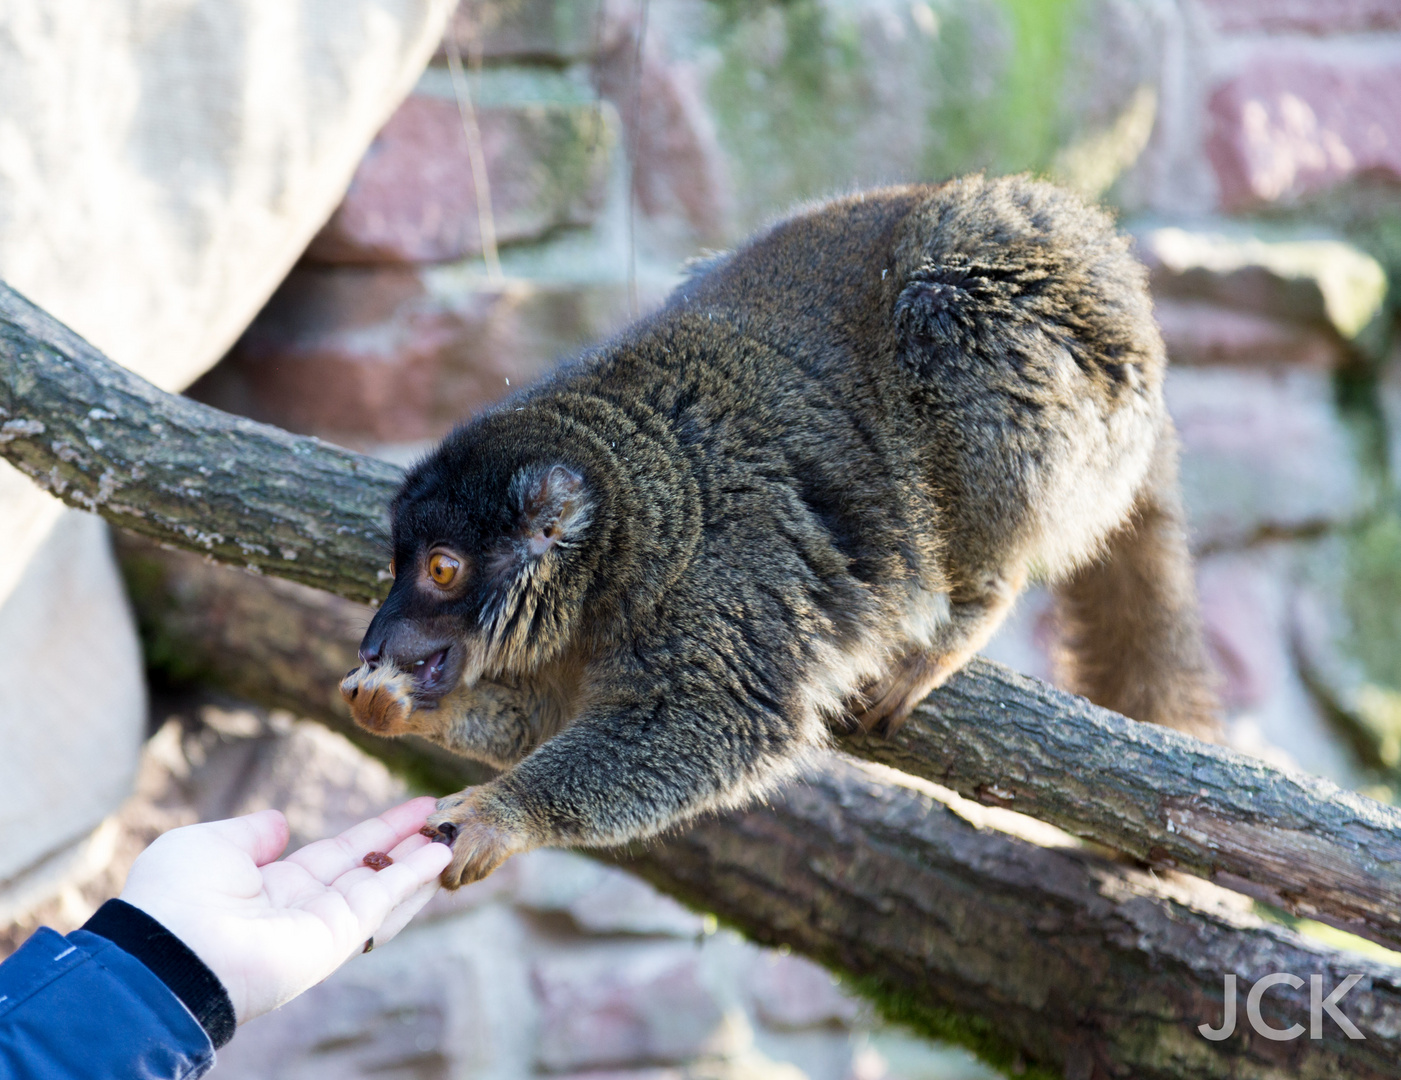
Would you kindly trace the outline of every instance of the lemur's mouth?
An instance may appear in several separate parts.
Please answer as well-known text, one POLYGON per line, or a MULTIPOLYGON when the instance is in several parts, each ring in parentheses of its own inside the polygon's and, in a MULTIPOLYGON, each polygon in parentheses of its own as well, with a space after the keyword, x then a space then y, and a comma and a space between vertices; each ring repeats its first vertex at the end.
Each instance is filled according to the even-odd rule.
POLYGON ((455 681, 456 672, 451 669, 457 666, 449 663, 453 649, 449 646, 409 664, 409 672, 413 679, 415 705, 420 708, 434 708, 439 699, 450 690, 455 681))

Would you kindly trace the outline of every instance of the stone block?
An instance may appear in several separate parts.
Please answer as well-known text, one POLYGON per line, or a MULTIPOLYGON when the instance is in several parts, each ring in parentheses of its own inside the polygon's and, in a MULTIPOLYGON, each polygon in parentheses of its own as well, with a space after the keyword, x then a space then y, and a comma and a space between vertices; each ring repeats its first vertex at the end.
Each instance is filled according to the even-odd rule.
MULTIPOLYGON (((477 191, 466 136, 456 100, 418 92, 405 101, 376 137, 356 171, 342 203, 307 249, 306 258, 319 263, 442 262, 479 254, 482 248, 477 191)), ((515 105, 480 105, 476 108, 481 150, 490 187, 490 207, 498 244, 535 239, 558 227, 592 223, 604 200, 612 134, 604 113, 588 102, 540 101, 515 105)))
POLYGON ((713 116, 705 99, 706 75, 695 61, 676 56, 653 27, 642 41, 639 60, 639 37, 645 27, 642 9, 632 4, 606 3, 599 7, 601 21, 594 70, 598 91, 616 107, 628 142, 631 184, 639 209, 657 225, 659 219, 673 219, 694 237, 717 241, 727 236, 732 208, 729 170, 718 140, 713 116))
POLYGON ((1160 299, 1153 308, 1172 364, 1180 365, 1232 365, 1244 367, 1288 366, 1325 371, 1333 370, 1348 360, 1348 352, 1337 335, 1315 323, 1302 323, 1199 301, 1160 299))
POLYGON ((1290 613, 1301 550, 1295 545, 1269 544, 1246 551, 1218 553, 1204 557, 1198 563, 1198 587, 1207 642, 1221 678, 1221 693, 1228 715, 1228 739, 1235 748, 1278 765, 1321 775, 1347 788, 1360 787, 1367 779, 1307 687, 1296 663, 1290 613))
POLYGON ((1344 724, 1344 730, 1364 762, 1390 771, 1393 787, 1401 773, 1401 519, 1394 512, 1377 517, 1362 528, 1321 542, 1308 560, 1291 609, 1294 648, 1311 689, 1344 724))
MULTIPOLYGON (((223 775, 207 774, 201 777, 196 805, 201 820, 215 820, 270 808, 280 809, 287 818, 290 832, 289 850, 338 833, 410 797, 405 782, 340 735, 313 721, 294 721, 274 738, 243 740, 247 753, 230 756, 223 764, 223 775)), ((219 718, 206 709, 204 719, 217 737, 219 718)))
POLYGON ((1208 105, 1212 127, 1205 146, 1218 182, 1222 206, 1234 211, 1291 202, 1362 176, 1391 184, 1401 183, 1401 60, 1365 62, 1343 55, 1330 63, 1277 50, 1258 57, 1212 92, 1208 105))
POLYGON ((716 998, 703 980, 696 947, 664 944, 541 958, 535 965, 533 975, 540 1015, 538 1064, 549 1071, 677 1063, 703 1055, 721 1055, 735 1048, 736 1035, 716 998))
MULTIPOLYGON (((483 57, 494 60, 540 60, 557 63, 580 59, 590 54, 595 46, 598 6, 564 0, 462 0, 449 23, 443 42, 451 40, 465 59, 477 47, 483 57)), ((441 61, 447 53, 441 46, 435 59, 441 61)))
POLYGON ((449 274, 441 281, 407 266, 339 267, 303 264, 290 275, 224 363, 190 389, 191 396, 224 409, 371 452, 383 444, 417 443, 414 454, 462 420, 536 380, 564 356, 614 330, 627 314, 622 284, 539 286, 517 279, 494 285, 449 274))
POLYGON ((568 914, 582 931, 594 934, 658 935, 695 938, 704 932, 705 920, 675 900, 660 893, 647 883, 622 871, 610 869, 596 886, 583 893, 567 907, 568 914))
POLYGON ((1388 441, 1387 450, 1389 471, 1394 485, 1401 479, 1401 340, 1394 345, 1390 356, 1383 367, 1378 384, 1378 397, 1385 423, 1388 441))
POLYGON ((1033 586, 1018 598, 1012 611, 980 654, 1015 670, 1048 681, 1054 681, 1054 654, 1057 634, 1054 600, 1049 589, 1043 586, 1033 586))
POLYGON ((514 898, 518 905, 532 911, 567 914, 583 932, 594 934, 658 935, 696 938, 704 932, 704 919, 625 871, 602 866, 595 861, 567 851, 543 849, 512 860, 518 866, 514 898))
POLYGON ((1169 408, 1180 434, 1183 448, 1181 474, 1192 539, 1198 548, 1238 545, 1264 535, 1294 532, 1356 520, 1374 504, 1376 491, 1359 466, 1351 436, 1334 406, 1332 382, 1325 372, 1295 369, 1255 370, 1222 367, 1170 369, 1165 390, 1169 408))
POLYGON ((1401 7, 1392 0, 1199 0, 1213 26, 1227 33, 1294 32, 1322 35, 1401 29, 1401 7))
MULTIPOLYGON (((1344 241, 1323 239, 1279 240, 1168 227, 1147 231, 1137 238, 1137 251, 1150 270, 1150 285, 1156 299, 1172 299, 1204 303, 1281 320, 1285 327, 1308 323, 1329 327, 1344 339, 1353 339, 1382 313, 1387 287, 1386 273, 1377 260, 1344 241)), ((1222 327, 1219 333, 1240 336, 1263 333, 1263 328, 1237 322, 1234 329, 1222 327)))
POLYGON ((797 1030, 816 1027, 849 1025, 859 1014, 858 1002, 841 991, 831 973, 810 960, 797 956, 771 953, 758 958, 750 974, 750 990, 756 1014, 764 1024, 780 1030, 797 1030))

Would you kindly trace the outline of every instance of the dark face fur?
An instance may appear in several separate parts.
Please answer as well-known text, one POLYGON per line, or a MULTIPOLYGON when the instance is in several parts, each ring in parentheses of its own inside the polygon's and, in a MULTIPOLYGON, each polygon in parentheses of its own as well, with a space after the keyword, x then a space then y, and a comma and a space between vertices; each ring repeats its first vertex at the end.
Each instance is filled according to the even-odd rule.
POLYGON ((359 655, 372 669, 387 661, 413 676, 414 706, 429 709, 464 680, 470 685, 485 672, 527 673, 560 652, 568 640, 570 579, 591 518, 591 502, 581 470, 559 461, 483 460, 465 440, 452 439, 410 473, 392 508, 394 584, 364 636, 359 655))

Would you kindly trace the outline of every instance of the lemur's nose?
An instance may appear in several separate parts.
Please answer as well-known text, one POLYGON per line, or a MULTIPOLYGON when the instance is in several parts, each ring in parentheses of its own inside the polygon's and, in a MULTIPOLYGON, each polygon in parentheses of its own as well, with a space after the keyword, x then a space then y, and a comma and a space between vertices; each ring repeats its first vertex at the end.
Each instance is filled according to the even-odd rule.
POLYGON ((382 656, 383 641, 373 642, 368 641, 363 642, 358 652, 359 657, 363 663, 369 665, 372 669, 380 663, 382 656))

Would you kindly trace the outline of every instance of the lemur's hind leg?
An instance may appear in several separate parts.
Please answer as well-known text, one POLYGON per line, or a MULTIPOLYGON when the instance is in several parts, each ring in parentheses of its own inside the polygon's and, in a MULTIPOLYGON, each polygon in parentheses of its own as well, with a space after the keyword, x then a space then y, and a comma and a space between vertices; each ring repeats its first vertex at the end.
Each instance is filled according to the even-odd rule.
POLYGON ((933 642, 927 647, 916 647, 895 658, 883 675, 862 688, 847 704, 848 727, 889 737, 901 727, 917 704, 964 665, 985 644, 1006 617, 1025 581, 1025 573, 1020 572, 981 575, 974 586, 961 588, 952 593, 948 620, 936 629, 933 642))
POLYGON ((1066 686, 1101 705, 1138 720, 1162 724, 1212 741, 1220 738, 1218 707, 1202 632, 1177 478, 1175 433, 1169 425, 1160 436, 1151 467, 1126 523, 1106 540, 1104 556, 1079 570, 1056 588, 1061 636, 1060 679, 1066 686))

